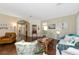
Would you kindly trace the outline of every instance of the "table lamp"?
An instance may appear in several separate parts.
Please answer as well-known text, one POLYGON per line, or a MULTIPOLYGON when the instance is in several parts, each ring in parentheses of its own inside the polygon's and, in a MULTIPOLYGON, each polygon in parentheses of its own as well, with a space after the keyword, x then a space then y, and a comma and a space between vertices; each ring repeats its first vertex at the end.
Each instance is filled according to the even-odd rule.
POLYGON ((60 31, 57 30, 56 32, 57 36, 57 39, 59 39, 60 31))

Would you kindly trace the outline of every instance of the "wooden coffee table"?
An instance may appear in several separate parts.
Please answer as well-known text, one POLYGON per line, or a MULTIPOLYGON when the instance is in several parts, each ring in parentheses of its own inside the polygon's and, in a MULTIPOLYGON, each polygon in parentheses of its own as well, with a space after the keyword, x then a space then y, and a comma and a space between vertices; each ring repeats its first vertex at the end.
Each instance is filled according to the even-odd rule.
POLYGON ((46 53, 48 52, 48 46, 52 40, 52 39, 47 38, 43 38, 38 40, 43 46, 45 54, 46 53))

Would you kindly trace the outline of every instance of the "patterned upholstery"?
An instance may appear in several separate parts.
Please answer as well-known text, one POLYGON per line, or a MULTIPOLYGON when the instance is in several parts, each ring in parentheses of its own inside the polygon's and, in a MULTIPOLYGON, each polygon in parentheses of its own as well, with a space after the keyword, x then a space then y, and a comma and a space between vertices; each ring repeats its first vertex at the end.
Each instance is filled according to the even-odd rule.
POLYGON ((38 50, 37 41, 31 42, 26 42, 20 41, 22 42, 17 42, 15 43, 17 54, 18 55, 34 55, 37 51, 38 50))

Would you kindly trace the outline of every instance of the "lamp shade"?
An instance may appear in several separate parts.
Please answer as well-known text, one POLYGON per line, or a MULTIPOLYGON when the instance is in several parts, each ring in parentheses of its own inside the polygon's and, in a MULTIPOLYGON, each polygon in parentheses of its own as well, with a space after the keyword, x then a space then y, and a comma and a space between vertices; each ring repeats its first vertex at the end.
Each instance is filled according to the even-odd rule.
POLYGON ((56 34, 60 34, 60 31, 56 31, 56 34))

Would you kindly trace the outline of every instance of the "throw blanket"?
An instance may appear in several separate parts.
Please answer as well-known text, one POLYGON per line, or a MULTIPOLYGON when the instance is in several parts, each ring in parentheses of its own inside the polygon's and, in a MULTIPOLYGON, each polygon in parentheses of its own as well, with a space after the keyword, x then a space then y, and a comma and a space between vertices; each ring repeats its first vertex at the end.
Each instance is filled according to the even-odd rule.
POLYGON ((57 50, 58 49, 60 54, 63 54, 61 52, 62 50, 66 50, 70 47, 77 49, 79 49, 77 46, 66 45, 62 44, 58 44, 57 50))

